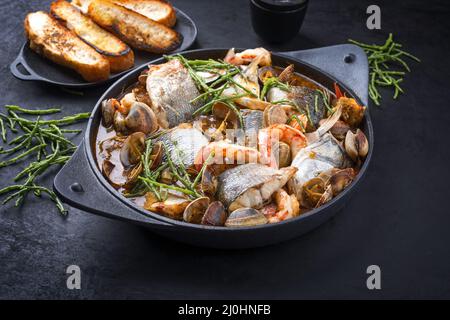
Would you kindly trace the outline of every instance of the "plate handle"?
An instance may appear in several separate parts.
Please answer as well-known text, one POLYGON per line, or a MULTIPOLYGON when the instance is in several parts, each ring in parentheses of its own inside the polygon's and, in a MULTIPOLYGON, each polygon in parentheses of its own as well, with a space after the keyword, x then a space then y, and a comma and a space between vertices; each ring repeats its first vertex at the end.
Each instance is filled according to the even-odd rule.
POLYGON ((18 57, 11 63, 10 68, 11 73, 17 78, 21 80, 30 81, 34 81, 41 80, 41 77, 40 77, 33 72, 27 65, 22 56, 23 51, 21 51, 18 57), (19 70, 20 65, 26 73, 24 73, 20 68, 19 70))
POLYGON ((369 74, 367 55, 360 47, 352 44, 344 44, 313 49, 297 51, 283 52, 281 54, 287 55, 303 61, 316 67, 327 73, 345 85, 349 89, 366 105, 368 105, 368 96, 369 74))
POLYGON ((56 193, 61 200, 73 207, 89 212, 103 216, 135 223, 135 224, 148 226, 151 224, 152 228, 165 227, 171 227, 171 225, 134 211, 131 204, 127 205, 119 200, 109 191, 104 187, 92 171, 86 153, 86 149, 83 141, 68 163, 62 168, 55 178, 53 188, 56 193))

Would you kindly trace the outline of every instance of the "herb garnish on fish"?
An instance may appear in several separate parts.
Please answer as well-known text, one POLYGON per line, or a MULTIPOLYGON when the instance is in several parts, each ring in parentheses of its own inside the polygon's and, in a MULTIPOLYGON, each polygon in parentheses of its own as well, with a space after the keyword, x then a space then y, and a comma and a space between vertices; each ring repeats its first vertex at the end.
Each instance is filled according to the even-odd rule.
POLYGON ((214 152, 211 153, 194 180, 189 175, 182 161, 181 161, 175 165, 166 145, 163 143, 163 147, 167 161, 167 163, 161 165, 154 171, 150 170, 152 163, 150 156, 152 149, 152 142, 150 138, 146 142, 146 150, 142 156, 143 170, 142 174, 138 178, 142 184, 136 185, 132 192, 125 195, 128 197, 135 197, 140 196, 148 192, 152 192, 160 202, 166 199, 161 194, 161 190, 173 190, 184 194, 194 199, 195 199, 205 196, 200 192, 196 188, 209 162, 210 158, 214 156, 214 152), (174 177, 184 186, 182 187, 162 183, 157 181, 162 171, 169 168, 174 177))
POLYGON ((242 116, 233 101, 237 99, 248 95, 255 96, 252 92, 235 81, 233 77, 241 73, 239 67, 223 62, 224 61, 210 59, 206 60, 189 60, 181 55, 175 55, 171 56, 166 56, 166 60, 178 59, 187 69, 190 75, 196 84, 198 89, 203 92, 197 97, 190 101, 192 103, 202 99, 204 104, 192 114, 194 115, 210 113, 215 103, 222 103, 228 106, 236 115, 242 127, 243 125, 243 121, 242 116), (210 84, 207 84, 198 74, 198 72, 205 72, 217 75, 217 79, 210 84), (222 96, 224 90, 234 85, 245 92, 229 96, 222 96))
POLYGON ((260 99, 263 100, 264 100, 267 93, 270 89, 275 87, 279 88, 284 91, 288 91, 290 90, 290 86, 287 84, 282 82, 276 77, 271 77, 264 81, 264 83, 263 87, 261 91, 261 95, 260 99))

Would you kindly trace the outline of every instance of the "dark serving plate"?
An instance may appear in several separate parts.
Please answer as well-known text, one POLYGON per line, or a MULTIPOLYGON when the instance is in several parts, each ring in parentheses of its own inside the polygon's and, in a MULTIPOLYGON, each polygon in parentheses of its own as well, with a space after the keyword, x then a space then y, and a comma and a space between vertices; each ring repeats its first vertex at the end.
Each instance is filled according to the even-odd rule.
MULTIPOLYGON (((119 78, 125 74, 151 61, 162 56, 138 50, 134 50, 135 54, 135 67, 119 73, 111 74, 110 78, 106 81, 90 83, 85 81, 81 76, 71 69, 60 66, 45 58, 39 55, 30 49, 28 41, 21 48, 17 58, 10 64, 10 71, 16 78, 27 81, 40 81, 60 86, 75 88, 82 88, 91 87, 106 83, 119 78)), ((193 43, 197 36, 197 27, 191 18, 179 9, 175 8, 177 18, 177 22, 174 29, 183 36, 183 43, 173 52, 179 52, 188 49, 193 43)))
MULTIPOLYGON (((251 227, 237 228, 215 227, 191 224, 173 220, 141 208, 115 190, 104 178, 95 161, 95 152, 96 134, 101 118, 101 102, 105 99, 116 97, 122 92, 122 88, 135 83, 139 75, 147 66, 142 66, 123 77, 110 87, 99 100, 93 110, 83 142, 72 158, 57 175, 54 182, 54 189, 60 198, 72 206, 92 213, 141 225, 165 237, 200 246, 223 248, 247 248, 267 245, 287 240, 305 233, 320 225, 340 210, 355 192, 367 170, 373 153, 374 137, 369 111, 366 112, 362 127, 369 141, 369 153, 355 181, 340 194, 329 202, 322 206, 298 217, 278 223, 251 227)), ((349 97, 354 97, 361 104, 368 105, 368 66, 366 54, 358 47, 353 45, 341 45, 331 47, 284 53, 272 53, 273 65, 284 66, 294 64, 295 70, 333 91, 335 81, 349 97)), ((182 53, 189 59, 223 58, 228 49, 203 49, 189 51, 182 53)), ((159 59, 151 63, 163 63, 165 59, 159 59)))

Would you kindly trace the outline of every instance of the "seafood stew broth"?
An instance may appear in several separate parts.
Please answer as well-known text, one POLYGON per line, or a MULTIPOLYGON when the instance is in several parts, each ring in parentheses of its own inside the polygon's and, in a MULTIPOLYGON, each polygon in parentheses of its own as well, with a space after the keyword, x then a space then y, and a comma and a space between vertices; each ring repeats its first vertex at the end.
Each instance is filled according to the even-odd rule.
POLYGON ((328 202, 350 185, 357 175, 368 153, 368 141, 361 127, 366 107, 359 105, 357 101, 343 94, 337 84, 330 83, 328 79, 310 79, 292 65, 287 65, 262 47, 237 53, 231 48, 225 57, 190 60, 181 55, 168 56, 165 62, 149 66, 120 96, 102 101, 101 118, 95 138, 96 161, 103 175, 114 189, 144 209, 176 220, 212 226, 245 227, 284 221, 301 215, 328 202))

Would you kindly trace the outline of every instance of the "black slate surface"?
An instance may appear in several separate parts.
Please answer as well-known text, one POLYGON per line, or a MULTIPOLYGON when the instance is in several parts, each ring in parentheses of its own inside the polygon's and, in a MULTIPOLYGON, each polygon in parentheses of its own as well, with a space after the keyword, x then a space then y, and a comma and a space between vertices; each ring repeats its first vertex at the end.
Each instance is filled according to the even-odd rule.
MULTIPOLYGON (((173 0, 174 4, 192 17, 199 27, 199 36, 195 47, 253 47, 263 45, 274 50, 295 50, 344 43, 348 37, 368 42, 383 40, 392 31, 409 51, 422 58, 422 64, 412 64, 413 72, 407 76, 403 86, 407 93, 394 103, 386 94, 382 108, 370 107, 375 129, 375 153, 368 174, 357 195, 334 219, 303 237, 271 247, 241 251, 225 251, 196 248, 166 240, 134 226, 98 217, 73 209, 67 219, 61 218, 51 203, 30 198, 26 205, 18 209, 10 205, 0 207, 0 298, 152 298, 156 299, 239 298, 450 298, 450 213, 446 205, 449 197, 449 73, 449 23, 450 5, 445 1, 378 1, 382 11, 382 31, 370 31, 365 28, 366 11, 369 1, 338 1, 312 0, 300 35, 286 45, 275 47, 264 43, 252 32, 247 1, 227 1, 173 0), (373 264, 380 265, 382 273, 382 290, 370 292, 366 287, 366 267, 373 264), (78 264, 82 271, 82 290, 66 290, 66 266, 78 264)), ((62 106, 66 114, 90 110, 105 87, 87 91, 81 96, 72 94, 55 87, 16 80, 9 72, 8 65, 15 57, 23 41, 22 22, 26 12, 46 8, 49 1, 0 1, 0 12, 2 24, 0 52, 0 104, 17 104, 29 107, 62 106)), ((7 185, 12 177, 24 164, 0 170, 0 187, 7 185)), ((43 182, 51 185, 52 178, 49 174, 43 182)))

